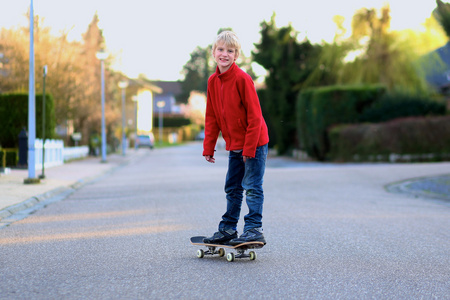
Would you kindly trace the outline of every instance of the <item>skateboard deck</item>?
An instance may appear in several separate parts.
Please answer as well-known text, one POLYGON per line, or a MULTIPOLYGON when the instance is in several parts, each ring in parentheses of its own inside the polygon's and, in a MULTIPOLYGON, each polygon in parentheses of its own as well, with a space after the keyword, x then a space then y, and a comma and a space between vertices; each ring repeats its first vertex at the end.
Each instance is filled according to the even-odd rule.
POLYGON ((256 254, 254 251, 250 251, 247 255, 246 251, 250 249, 258 249, 263 247, 265 243, 256 241, 252 242, 247 242, 236 245, 220 244, 216 244, 204 243, 203 240, 207 236, 195 236, 190 238, 191 244, 195 245, 204 246, 208 248, 208 250, 199 249, 197 252, 197 257, 202 258, 206 255, 213 255, 218 254, 220 257, 225 256, 225 252, 224 248, 235 249, 237 253, 229 252, 226 257, 228 261, 232 262, 237 258, 250 258, 250 260, 256 260, 256 254))

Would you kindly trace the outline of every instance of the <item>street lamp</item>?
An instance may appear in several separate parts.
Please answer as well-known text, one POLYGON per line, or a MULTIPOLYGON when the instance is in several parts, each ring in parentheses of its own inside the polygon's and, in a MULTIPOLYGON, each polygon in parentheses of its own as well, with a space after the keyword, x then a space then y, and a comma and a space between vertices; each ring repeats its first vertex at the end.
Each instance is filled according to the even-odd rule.
POLYGON ((43 68, 43 89, 42 110, 42 172, 40 176, 39 175, 40 180, 45 178, 45 122, 46 114, 45 116, 46 104, 45 86, 46 80, 47 70, 47 66, 46 64, 43 68))
POLYGON ((28 178, 24 179, 24 183, 27 184, 39 183, 40 182, 39 178, 36 178, 35 169, 35 137, 36 133, 35 114, 35 81, 34 74, 35 68, 34 45, 34 17, 33 0, 30 0, 30 15, 29 17, 30 21, 29 32, 30 36, 29 53, 29 82, 28 105, 28 174, 28 178))
POLYGON ((102 158, 101 162, 105 163, 106 161, 106 136, 105 115, 105 89, 104 84, 105 86, 104 71, 104 61, 108 56, 108 54, 102 50, 96 53, 96 57, 101 61, 101 102, 102 110, 101 131, 101 140, 102 145, 101 146, 102 158))
POLYGON ((126 124, 125 103, 125 95, 126 97, 125 91, 128 86, 128 81, 122 80, 124 81, 120 81, 118 85, 122 90, 122 155, 126 156, 126 137, 125 128, 126 124))
POLYGON ((137 96, 133 96, 132 99, 133 103, 134 101, 134 105, 135 123, 135 149, 137 149, 137 142, 136 144, 138 129, 138 124, 137 126, 138 119, 137 115, 138 107, 138 100, 137 96))
POLYGON ((159 142, 160 146, 162 143, 162 139, 163 133, 162 134, 163 128, 163 109, 165 106, 165 101, 161 101, 163 100, 157 102, 157 106, 159 109, 159 142))

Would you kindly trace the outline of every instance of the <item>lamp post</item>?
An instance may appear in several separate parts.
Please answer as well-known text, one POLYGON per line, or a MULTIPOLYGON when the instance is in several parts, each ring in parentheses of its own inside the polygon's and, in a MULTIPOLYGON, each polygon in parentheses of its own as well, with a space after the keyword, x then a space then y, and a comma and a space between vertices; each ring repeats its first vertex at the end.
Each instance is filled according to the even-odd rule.
POLYGON ((40 180, 45 178, 45 122, 46 114, 45 116, 46 104, 46 100, 45 87, 47 71, 47 66, 46 64, 43 68, 43 88, 42 109, 42 172, 40 176, 39 175, 40 180))
POLYGON ((165 106, 165 101, 159 101, 157 102, 157 106, 159 109, 159 142, 160 146, 162 144, 163 128, 163 109, 165 106))
POLYGON ((105 83, 104 72, 105 74, 104 65, 104 61, 108 56, 108 54, 102 50, 96 53, 96 57, 101 61, 101 105, 102 109, 101 130, 101 146, 102 158, 101 162, 104 163, 106 162, 106 136, 105 115, 105 86, 104 88, 105 83))
POLYGON ((138 100, 137 96, 133 96, 132 99, 133 103, 134 101, 134 105, 135 123, 135 149, 137 149, 137 142, 136 144, 138 129, 138 123, 137 125, 138 119, 137 115, 138 107, 138 100))
POLYGON ((34 44, 34 19, 33 0, 30 0, 30 18, 29 32, 30 36, 29 53, 29 82, 28 105, 28 177, 24 181, 25 184, 39 183, 40 182, 39 178, 36 178, 35 169, 35 137, 36 133, 35 122, 35 82, 34 73, 35 69, 34 44))
POLYGON ((126 156, 126 134, 125 130, 126 124, 125 107, 126 93, 126 89, 128 86, 128 82, 124 80, 122 81, 120 81, 118 85, 122 90, 122 155, 126 156))

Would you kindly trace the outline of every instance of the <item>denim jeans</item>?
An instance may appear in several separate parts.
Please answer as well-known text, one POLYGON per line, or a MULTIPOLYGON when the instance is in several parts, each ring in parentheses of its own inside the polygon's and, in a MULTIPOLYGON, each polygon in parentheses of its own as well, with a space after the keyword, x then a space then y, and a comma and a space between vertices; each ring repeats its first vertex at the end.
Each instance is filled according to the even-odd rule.
POLYGON ((263 209, 264 195, 262 186, 266 160, 268 151, 268 144, 257 147, 255 158, 249 159, 244 163, 243 161, 242 152, 236 152, 230 151, 229 156, 228 171, 226 176, 225 189, 227 204, 227 212, 222 216, 222 220, 219 225, 220 230, 225 230, 231 228, 237 231, 237 226, 240 215, 244 190, 246 195, 246 202, 248 206, 249 212, 244 218, 244 232, 254 228, 262 228, 262 213, 263 209))

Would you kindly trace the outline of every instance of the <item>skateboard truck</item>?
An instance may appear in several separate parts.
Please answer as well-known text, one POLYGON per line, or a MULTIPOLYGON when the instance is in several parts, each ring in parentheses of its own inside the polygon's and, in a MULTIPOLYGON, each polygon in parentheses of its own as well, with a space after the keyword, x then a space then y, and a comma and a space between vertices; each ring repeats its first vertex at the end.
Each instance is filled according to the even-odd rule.
POLYGON ((235 251, 237 251, 237 255, 231 252, 227 254, 227 261, 231 262, 235 260, 235 259, 248 258, 251 260, 256 260, 256 256, 257 258, 256 252, 252 251, 251 250, 248 254, 244 252, 247 250, 245 249, 239 249, 235 251))
POLYGON ((235 259, 248 258, 251 260, 255 260, 257 256, 254 251, 245 252, 250 249, 255 249, 262 248, 265 244, 262 242, 248 242, 233 246, 224 244, 208 244, 203 242, 204 236, 196 236, 191 238, 191 243, 194 245, 206 246, 208 250, 205 251, 200 248, 197 252, 197 257, 202 258, 206 255, 218 255, 221 257, 225 256, 225 252, 224 248, 236 249, 237 254, 230 252, 226 254, 227 261, 231 262, 235 260, 235 259))
POLYGON ((207 246, 208 250, 204 251, 205 250, 199 249, 197 252, 197 256, 198 258, 202 258, 206 255, 213 255, 217 254, 220 256, 218 257, 223 257, 225 254, 225 250, 222 248, 217 249, 217 247, 213 246, 207 246))

